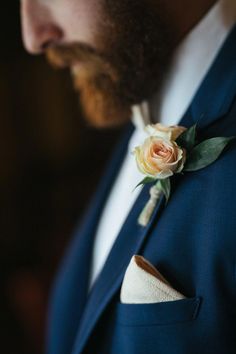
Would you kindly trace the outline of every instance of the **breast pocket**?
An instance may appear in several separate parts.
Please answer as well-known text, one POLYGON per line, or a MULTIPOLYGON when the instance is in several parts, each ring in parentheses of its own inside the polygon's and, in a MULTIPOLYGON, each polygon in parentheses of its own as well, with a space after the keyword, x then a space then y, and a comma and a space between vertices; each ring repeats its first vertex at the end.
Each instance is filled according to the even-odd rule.
POLYGON ((194 297, 173 301, 148 304, 126 304, 118 303, 116 309, 116 322, 112 348, 114 348, 111 354, 153 354, 159 353, 163 354, 176 353, 185 353, 182 346, 186 346, 188 341, 191 341, 191 332, 199 312, 201 301, 201 297, 194 297))

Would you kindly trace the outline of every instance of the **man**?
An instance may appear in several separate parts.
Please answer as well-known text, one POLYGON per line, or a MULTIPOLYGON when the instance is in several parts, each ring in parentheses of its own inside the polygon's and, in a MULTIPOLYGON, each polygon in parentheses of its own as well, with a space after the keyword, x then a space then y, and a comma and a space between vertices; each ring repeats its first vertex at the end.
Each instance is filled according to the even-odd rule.
POLYGON ((214 163, 202 170, 175 176, 171 179, 172 193, 167 206, 162 198, 153 208, 150 219, 142 225, 137 220, 148 200, 150 186, 132 191, 142 177, 131 153, 145 138, 143 127, 151 122, 172 125, 178 124, 188 128, 197 123, 199 141, 218 136, 236 136, 236 0, 195 0, 190 2, 186 0, 163 1, 159 0, 71 0, 21 0, 24 46, 33 54, 45 53, 52 64, 61 67, 69 67, 86 117, 90 123, 98 127, 104 127, 125 124, 125 133, 101 182, 87 214, 75 233, 75 238, 67 253, 57 279, 51 305, 48 341, 48 354, 88 353, 95 354, 154 354, 236 353, 235 331, 236 327, 236 211, 235 168, 236 146, 233 142, 214 163), (165 296, 154 301, 152 295, 153 287, 160 285, 165 296))

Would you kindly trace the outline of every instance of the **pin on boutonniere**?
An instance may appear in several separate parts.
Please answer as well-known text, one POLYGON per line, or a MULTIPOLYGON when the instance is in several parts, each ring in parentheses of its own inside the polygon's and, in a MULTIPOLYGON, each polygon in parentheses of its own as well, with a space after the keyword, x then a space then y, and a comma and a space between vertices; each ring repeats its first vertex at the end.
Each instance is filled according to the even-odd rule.
POLYGON ((152 184, 150 191, 150 198, 139 217, 138 222, 141 226, 146 226, 152 215, 158 201, 163 194, 167 203, 171 193, 171 186, 170 179, 173 175, 188 172, 196 171, 204 168, 213 163, 220 155, 224 149, 235 137, 217 137, 205 140, 200 143, 197 142, 196 135, 196 124, 188 129, 181 126, 166 126, 159 123, 157 124, 148 125, 144 128, 148 135, 143 144, 135 148, 134 153, 138 169, 146 176, 136 187, 150 183, 152 184))

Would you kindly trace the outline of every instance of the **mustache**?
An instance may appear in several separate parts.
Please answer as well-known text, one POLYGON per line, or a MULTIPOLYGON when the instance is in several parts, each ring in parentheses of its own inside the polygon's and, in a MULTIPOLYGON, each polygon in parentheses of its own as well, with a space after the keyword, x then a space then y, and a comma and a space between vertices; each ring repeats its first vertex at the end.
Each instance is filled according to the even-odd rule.
POLYGON ((87 63, 91 61, 96 62, 107 62, 105 55, 100 52, 96 49, 89 45, 84 43, 79 43, 73 42, 75 43, 68 44, 54 45, 48 48, 45 53, 48 60, 53 66, 60 68, 64 68, 69 67, 79 62, 83 62, 87 63))
POLYGON ((111 62, 103 53, 87 44, 74 42, 69 44, 54 45, 48 48, 45 53, 46 57, 49 62, 53 67, 61 69, 73 67, 74 65, 82 63, 84 67, 91 72, 95 70, 100 73, 100 75, 108 76, 115 82, 118 80, 118 76, 117 72, 111 62))

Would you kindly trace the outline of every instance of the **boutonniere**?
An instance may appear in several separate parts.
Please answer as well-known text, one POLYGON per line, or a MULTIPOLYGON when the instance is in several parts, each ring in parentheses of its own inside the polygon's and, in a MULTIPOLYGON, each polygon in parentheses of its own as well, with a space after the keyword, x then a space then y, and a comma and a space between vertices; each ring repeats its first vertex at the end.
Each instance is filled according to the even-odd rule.
POLYGON ((182 174, 202 169, 213 163, 220 155, 224 149, 235 137, 217 137, 205 140, 200 143, 197 142, 196 135, 196 124, 188 129, 181 126, 165 126, 159 123, 152 125, 148 125, 144 128, 148 135, 143 144, 135 148, 134 153, 136 160, 137 166, 141 173, 145 175, 144 179, 139 183, 136 187, 150 183, 154 184, 150 189, 150 198, 138 219, 138 223, 143 226, 147 225, 151 217, 157 202, 163 194, 167 203, 171 193, 171 187, 170 178, 176 174, 182 174))

